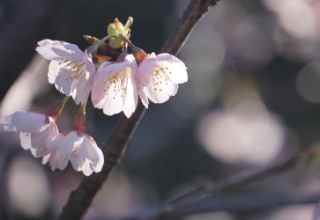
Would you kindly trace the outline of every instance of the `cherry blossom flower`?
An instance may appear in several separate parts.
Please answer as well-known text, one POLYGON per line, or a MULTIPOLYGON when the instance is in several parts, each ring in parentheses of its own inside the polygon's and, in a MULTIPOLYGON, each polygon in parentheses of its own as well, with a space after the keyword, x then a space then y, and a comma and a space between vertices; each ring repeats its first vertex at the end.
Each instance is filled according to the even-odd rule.
POLYGON ((60 170, 64 170, 67 167, 68 163, 68 157, 59 153, 58 148, 49 148, 51 153, 43 157, 42 162, 42 164, 45 164, 49 163, 50 168, 51 166, 52 171, 59 168, 60 170))
POLYGON ((52 170, 54 170, 58 168, 62 170, 66 167, 69 160, 75 170, 83 172, 86 176, 92 175, 92 172, 100 172, 102 168, 104 161, 104 157, 102 152, 92 137, 85 133, 85 122, 86 124, 85 110, 87 102, 87 98, 84 103, 80 108, 74 119, 74 124, 73 129, 59 134, 58 133, 46 139, 45 145, 53 150, 49 156, 43 158, 43 162, 44 164, 48 162, 52 170))
POLYGON ((29 112, 18 111, 10 115, 4 117, 0 122, 4 127, 5 131, 15 131, 20 132, 20 136, 21 146, 26 150, 30 149, 32 153, 35 157, 42 157, 48 155, 52 149, 47 148, 45 144, 45 139, 49 138, 58 133, 58 130, 54 118, 45 114, 46 113, 36 112, 31 111, 29 112))
POLYGON ((166 53, 156 55, 153 53, 150 55, 145 56, 139 64, 139 68, 138 73, 141 86, 139 88, 139 94, 142 102, 147 109, 148 105, 148 99, 155 103, 161 103, 166 102, 169 98, 177 93, 178 88, 178 84, 180 84, 188 81, 188 77, 185 64, 180 60, 174 56, 166 53))
POLYGON ((43 163, 51 162, 50 163, 52 170, 57 168, 64 169, 66 166, 69 160, 75 170, 83 172, 86 176, 92 175, 92 172, 100 172, 102 168, 104 161, 103 153, 96 143, 92 137, 83 132, 75 130, 71 130, 58 135, 52 140, 47 140, 46 145, 54 150, 49 157, 44 158, 43 163))
POLYGON ((138 69, 137 64, 133 55, 127 55, 123 62, 104 62, 99 68, 94 79, 92 92, 91 97, 94 107, 104 110, 102 111, 107 115, 112 115, 123 111, 125 115, 129 118, 135 110, 138 102, 138 84, 137 73, 138 69))
POLYGON ((95 73, 95 69, 94 65, 92 61, 92 56, 89 52, 89 49, 82 52, 76 45, 61 41, 54 41, 46 39, 39 42, 38 43, 39 46, 36 48, 37 52, 41 55, 46 59, 51 60, 49 67, 48 77, 49 83, 54 84, 57 90, 64 94, 68 96, 72 96, 76 104, 82 103, 83 104, 92 89, 93 77, 95 73))

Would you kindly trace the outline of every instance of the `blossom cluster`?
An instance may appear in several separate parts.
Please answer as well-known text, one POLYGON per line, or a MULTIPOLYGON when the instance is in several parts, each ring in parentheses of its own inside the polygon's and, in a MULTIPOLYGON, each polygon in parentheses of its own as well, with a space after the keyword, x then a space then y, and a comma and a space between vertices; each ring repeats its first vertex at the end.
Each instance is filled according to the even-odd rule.
POLYGON ((117 61, 104 61, 95 71, 95 66, 92 59, 93 56, 86 49, 83 53, 76 45, 60 41, 45 40, 38 42, 39 46, 35 49, 45 58, 51 60, 48 73, 49 83, 54 84, 57 89, 62 93, 73 98, 76 104, 84 103, 90 92, 93 106, 100 109, 107 115, 112 115, 123 111, 125 115, 129 118, 135 110, 138 103, 138 95, 146 108, 148 107, 149 100, 155 103, 162 103, 166 101, 177 93, 178 85, 187 81, 187 75, 186 68, 183 62, 174 56, 165 53, 157 55, 155 53, 149 54, 145 54, 143 59, 138 63, 133 54, 129 54, 117 61))
POLYGON ((88 98, 91 92, 91 98, 94 108, 102 109, 105 115, 112 115, 122 112, 129 118, 135 111, 140 97, 141 102, 148 109, 149 102, 160 103, 166 102, 169 98, 177 93, 178 85, 187 81, 188 77, 185 64, 175 56, 165 53, 156 55, 155 53, 147 54, 140 48, 135 47, 129 39, 131 33, 129 28, 133 20, 129 17, 128 21, 124 27, 117 19, 108 28, 108 36, 100 40, 96 40, 93 45, 82 51, 74 44, 46 39, 39 42, 36 51, 46 59, 51 61, 49 65, 48 78, 49 83, 54 84, 57 90, 67 97, 46 113, 32 112, 17 112, 5 117, 0 121, 6 131, 15 131, 20 132, 21 145, 25 149, 30 149, 34 157, 43 157, 42 163, 49 163, 53 171, 58 168, 62 170, 67 166, 69 159, 76 171, 82 171, 85 175, 89 175, 93 172, 101 172, 104 160, 102 152, 92 137, 85 133, 85 109, 88 98), (72 97, 76 104, 82 105, 76 116, 73 129, 67 132, 59 133, 56 123, 55 123, 68 97, 72 97), (118 50, 123 52, 116 59, 97 55, 97 50, 106 45, 113 51, 118 50), (126 54, 127 44, 131 48, 132 54, 126 54), (103 42, 109 39, 109 45, 103 42))

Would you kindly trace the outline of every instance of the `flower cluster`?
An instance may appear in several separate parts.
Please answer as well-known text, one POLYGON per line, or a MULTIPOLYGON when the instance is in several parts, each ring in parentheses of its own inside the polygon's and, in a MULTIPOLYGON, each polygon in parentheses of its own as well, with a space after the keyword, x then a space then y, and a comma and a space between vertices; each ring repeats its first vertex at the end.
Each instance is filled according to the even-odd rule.
POLYGON ((100 172, 103 166, 104 158, 101 150, 97 145, 91 136, 87 135, 84 130, 85 126, 85 117, 84 108, 86 103, 83 104, 75 118, 73 129, 67 132, 59 133, 56 123, 56 121, 69 97, 65 97, 62 101, 57 103, 48 113, 36 112, 33 111, 27 112, 18 111, 1 119, 0 123, 3 124, 6 131, 15 131, 20 133, 21 146, 26 150, 30 149, 32 154, 36 157, 43 157, 42 163, 44 164, 49 163, 52 169, 66 169, 69 159, 76 171, 81 171, 87 176, 92 174, 92 172, 100 172))
POLYGON ((100 40, 88 36, 84 36, 92 45, 82 52, 76 45, 65 42, 46 39, 39 42, 36 51, 46 59, 51 61, 49 66, 48 77, 49 83, 54 84, 57 90, 67 97, 47 113, 31 112, 16 112, 0 120, 6 131, 15 131, 20 132, 21 145, 25 149, 30 149, 34 157, 43 157, 42 163, 49 163, 52 170, 65 168, 70 160, 75 170, 81 171, 86 175, 101 171, 104 159, 101 151, 91 136, 85 134, 85 108, 90 91, 92 103, 95 108, 103 109, 104 114, 111 115, 123 112, 129 118, 135 111, 140 97, 142 103, 147 108, 150 101, 156 103, 163 103, 176 94, 178 89, 178 85, 188 80, 186 68, 183 62, 174 56, 165 53, 156 55, 155 53, 147 54, 141 49, 134 46, 129 39, 131 33, 130 27, 133 21, 130 16, 124 27, 117 19, 108 26, 108 36, 100 40), (59 133, 55 123, 68 97, 72 97, 76 104, 81 104, 81 108, 76 116, 73 129, 67 132, 59 133), (97 55, 97 50, 104 52, 107 56, 97 55), (127 46, 131 48, 132 54, 126 54, 127 46), (109 39, 109 44, 104 42, 109 39))

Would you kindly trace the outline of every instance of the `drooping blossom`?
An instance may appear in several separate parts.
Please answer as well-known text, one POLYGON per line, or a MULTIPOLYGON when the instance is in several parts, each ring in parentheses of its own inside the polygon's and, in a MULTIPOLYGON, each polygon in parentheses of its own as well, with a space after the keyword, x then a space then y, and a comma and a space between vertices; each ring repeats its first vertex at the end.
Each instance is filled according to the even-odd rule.
POLYGON ((26 150, 30 149, 32 153, 35 157, 42 157, 48 155, 51 151, 51 149, 47 148, 45 144, 45 140, 53 136, 58 133, 58 130, 54 118, 45 114, 41 112, 34 112, 32 111, 28 112, 18 111, 10 115, 4 117, 0 122, 4 127, 5 131, 13 131, 20 132, 20 136, 21 146, 26 150))
POLYGON ((94 65, 92 61, 92 56, 88 49, 83 52, 76 45, 61 41, 54 41, 46 39, 39 42, 38 43, 39 46, 36 48, 37 52, 41 55, 46 59, 51 60, 49 67, 48 77, 49 83, 54 84, 57 90, 64 94, 68 96, 72 96, 76 104, 83 104, 88 96, 92 88, 93 78, 95 73, 95 69, 94 65))
POLYGON ((161 103, 166 102, 169 98, 177 93, 178 88, 178 84, 180 84, 188 81, 188 77, 185 64, 175 56, 165 53, 157 55, 153 53, 145 56, 139 64, 138 74, 140 82, 139 93, 142 102, 147 109, 148 105, 148 99, 155 103, 161 103))
POLYGON ((112 115, 123 111, 125 115, 129 118, 135 110, 138 102, 138 84, 137 73, 138 69, 137 64, 133 55, 127 55, 123 62, 104 62, 98 69, 96 75, 94 79, 93 87, 91 97, 94 107, 104 110, 102 111, 107 115, 112 115))
POLYGON ((74 169, 78 171, 82 171, 87 177, 93 173, 91 172, 100 172, 102 168, 104 162, 104 158, 101 150, 96 143, 92 137, 83 132, 74 130, 71 130, 57 135, 53 140, 47 140, 46 145, 54 150, 48 157, 44 158, 43 163, 49 162, 52 169, 53 170, 57 168, 63 168, 67 166, 68 161, 69 159, 74 169))
POLYGON ((44 158, 42 162, 45 163, 49 162, 52 169, 53 170, 57 168, 63 168, 67 166, 68 161, 69 159, 74 169, 78 171, 82 171, 87 177, 93 173, 91 172, 100 172, 102 168, 104 161, 104 157, 102 152, 92 137, 85 133, 85 115, 84 111, 86 103, 86 100, 75 118, 74 125, 73 129, 62 133, 54 135, 51 139, 46 139, 46 146, 53 149, 52 153, 47 157, 44 158))

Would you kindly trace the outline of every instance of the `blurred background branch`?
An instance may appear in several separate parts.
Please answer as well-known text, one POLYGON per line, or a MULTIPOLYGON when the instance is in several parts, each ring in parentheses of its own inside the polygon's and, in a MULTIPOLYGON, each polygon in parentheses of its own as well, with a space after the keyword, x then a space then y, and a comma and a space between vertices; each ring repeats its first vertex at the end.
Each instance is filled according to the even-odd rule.
POLYGON ((143 215, 139 220, 152 220, 169 219, 177 213, 182 212, 188 212, 189 208, 193 209, 194 204, 198 204, 200 200, 201 201, 205 200, 209 197, 214 197, 218 193, 230 191, 261 180, 294 168, 298 163, 302 163, 301 159, 301 155, 305 155, 305 152, 284 162, 262 170, 253 170, 245 171, 214 183, 206 181, 201 185, 197 188, 185 194, 184 194, 165 204, 159 208, 155 209, 149 213, 143 215))

